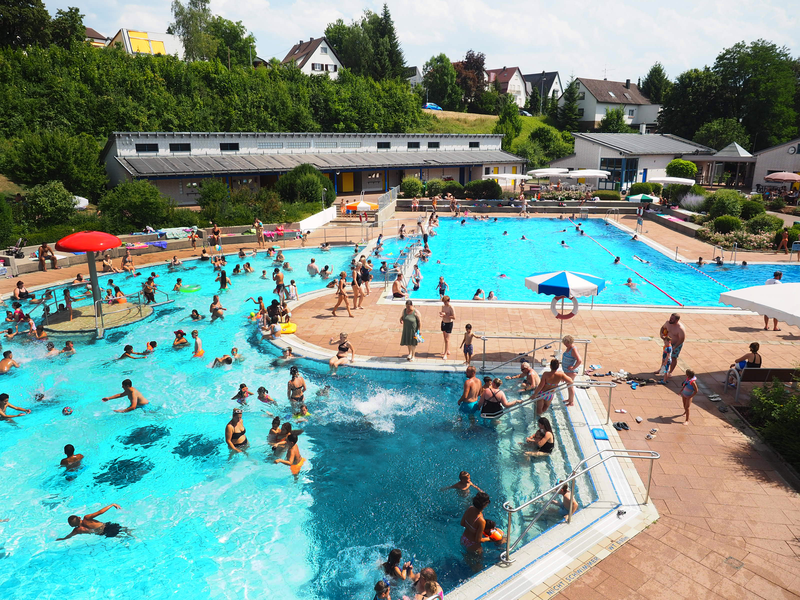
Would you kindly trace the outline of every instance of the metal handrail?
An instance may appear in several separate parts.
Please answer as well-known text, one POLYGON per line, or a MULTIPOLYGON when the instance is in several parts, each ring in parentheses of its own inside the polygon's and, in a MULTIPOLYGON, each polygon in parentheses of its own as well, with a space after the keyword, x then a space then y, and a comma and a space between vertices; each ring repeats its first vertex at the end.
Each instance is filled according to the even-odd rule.
MULTIPOLYGON (((612 215, 615 215, 616 217, 614 220, 618 222, 620 214, 619 209, 618 207, 610 207, 612 208, 608 208, 605 214, 605 220, 611 220, 612 215)), ((638 227, 638 222, 637 224, 637 229, 638 227)))
POLYGON ((582 219, 589 219, 589 208, 587 207, 581 207, 579 211, 579 218, 582 219), (584 218, 584 214, 585 212, 585 216, 584 218))
POLYGON ((736 263, 736 259, 738 243, 734 241, 733 245, 732 250, 733 255, 732 262, 733 265, 737 264, 736 263))
MULTIPOLYGON (((530 360, 535 363, 535 352, 539 349, 547 349, 547 346, 557 343, 559 345, 558 352, 561 350, 562 338, 545 338, 517 336, 490 336, 482 335, 481 338, 483 344, 482 365, 481 372, 489 372, 517 360, 521 357, 533 353, 530 360), (486 360, 486 339, 503 339, 534 340, 534 346, 533 350, 520 354, 513 358, 487 370, 485 366, 486 360), (546 344, 537 348, 536 345, 540 341, 546 344)), ((592 341, 587 339, 581 339, 579 340, 574 340, 574 343, 584 344, 584 350, 583 363, 585 366, 588 350, 588 345, 592 341)))
POLYGON ((500 556, 501 561, 508 564, 513 563, 510 554, 541 516, 555 498, 559 491, 565 485, 570 484, 570 507, 567 518, 567 524, 571 523, 573 513, 574 489, 574 481, 612 458, 623 458, 651 460, 645 498, 643 504, 648 504, 652 477, 653 461, 660 459, 660 453, 653 451, 608 448, 603 449, 579 462, 566 480, 560 482, 546 491, 516 507, 510 506, 509 502, 504 502, 503 507, 507 513, 506 550, 500 556), (548 500, 512 545, 510 542, 512 514, 520 511, 543 498, 549 494, 548 500), (583 467, 591 460, 606 453, 612 453, 598 462, 579 471, 583 467))
POLYGON ((716 259, 717 255, 717 250, 719 250, 721 259, 724 263, 724 249, 722 246, 718 245, 714 245, 713 247, 713 251, 712 260, 716 259))
POLYGON ((106 312, 102 309, 102 305, 108 301, 106 300, 99 300, 93 303, 94 310, 95 328, 98 334, 98 337, 102 337, 105 330, 104 317, 107 314, 114 314, 130 310, 130 304, 134 304, 138 307, 139 317, 142 317, 142 305, 141 292, 134 293, 136 294, 125 295, 127 302, 125 303, 126 307, 120 310, 115 310, 106 312), (136 298, 136 302, 131 302, 131 298, 136 298), (98 326, 98 317, 99 316, 100 322, 98 326))
POLYGON ((609 411, 606 424, 608 424, 610 413, 610 409, 612 393, 617 384, 613 382, 603 382, 590 380, 588 381, 574 381, 570 384, 562 383, 551 389, 540 392, 540 394, 531 397, 503 410, 503 412, 495 416, 483 416, 483 418, 492 420, 497 419, 531 404, 538 402, 538 400, 551 396, 558 392, 566 391, 574 387, 581 389, 590 388, 609 388, 609 396, 608 403, 609 411))

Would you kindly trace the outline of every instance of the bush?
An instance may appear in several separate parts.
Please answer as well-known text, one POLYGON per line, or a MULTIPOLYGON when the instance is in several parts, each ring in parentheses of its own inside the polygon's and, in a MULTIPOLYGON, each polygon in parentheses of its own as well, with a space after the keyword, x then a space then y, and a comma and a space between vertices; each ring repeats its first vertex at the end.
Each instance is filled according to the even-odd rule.
POLYGON ((17 240, 13 239, 13 221, 12 208, 6 199, 0 197, 0 248, 4 248, 9 246, 17 240))
POLYGON ((713 224, 715 232, 724 234, 743 229, 741 220, 737 217, 729 215, 723 215, 715 218, 713 224))
POLYGON ((692 162, 680 159, 673 159, 666 167, 667 176, 691 179, 695 179, 698 170, 697 166, 692 162))
POLYGON ((38 228, 65 223, 75 214, 75 206, 73 194, 67 190, 60 181, 52 181, 46 184, 35 186, 27 191, 23 212, 26 221, 33 224, 38 228))
POLYGON ((800 424, 800 394, 795 390, 789 389, 782 383, 776 380, 761 387, 754 388, 751 394, 750 407, 753 424, 767 442, 773 446, 790 464, 796 468, 800 467, 800 439, 796 433, 800 424))
POLYGON ((184 227, 189 228, 195 226, 200 226, 200 213, 192 210, 183 208, 184 209, 174 209, 169 212, 165 227, 184 227))
POLYGON ((621 196, 619 191, 613 190, 597 190, 592 193, 593 197, 597 197, 601 200, 617 201, 621 200, 621 196))
MULTIPOLYGON (((792 244, 800 239, 800 226, 795 225, 788 230, 789 235, 788 244, 789 248, 791 248, 792 244)), ((774 240, 773 248, 777 248, 780 244, 782 240, 782 235, 783 231, 782 229, 775 232, 774 236, 774 240)))
POLYGON ((441 179, 432 179, 428 180, 425 188, 425 193, 428 197, 432 197, 437 195, 441 195, 444 188, 446 182, 441 179))
POLYGON ((301 164, 279 179, 275 187, 283 202, 320 202, 322 189, 326 189, 326 205, 332 204, 336 198, 333 182, 312 165, 308 164, 301 164))
POLYGON ((107 180, 104 165, 99 161, 100 148, 95 139, 86 133, 72 136, 57 130, 43 129, 35 133, 24 133, 20 138, 12 140, 3 155, 1 164, 2 172, 17 183, 29 185, 42 185, 54 180, 61 181, 66 189, 74 194, 84 196, 95 203, 106 188, 107 180))
POLYGON ((742 212, 742 197, 738 192, 731 190, 720 190, 712 194, 709 200, 709 215, 715 218, 724 215, 739 217, 742 212))
POLYGON ((768 250, 773 248, 773 233, 759 234, 752 234, 744 230, 733 231, 726 234, 716 233, 706 227, 697 230, 696 235, 697 239, 713 245, 718 245, 726 249, 732 249, 735 243, 739 250, 768 250))
POLYGON ((643 194, 652 195, 653 193, 652 184, 647 182, 633 183, 628 191, 628 195, 636 195, 643 194))
POLYGON ((768 207, 770 211, 774 211, 776 212, 780 211, 786 207, 786 201, 780 198, 777 198, 772 200, 768 203, 768 207))
POLYGON ((102 231, 110 233, 115 233, 105 220, 100 218, 93 214, 82 214, 78 213, 68 222, 47 227, 32 231, 27 231, 21 226, 15 227, 13 234, 14 242, 17 237, 23 236, 27 238, 29 245, 38 245, 45 241, 53 244, 62 238, 79 231, 102 231))
POLYGON ((423 192, 423 184, 417 177, 405 177, 400 184, 400 190, 404 198, 410 198, 422 196, 423 192))
POLYGON ((746 226, 747 231, 754 234, 772 232, 782 228, 785 224, 781 218, 763 213, 755 216, 747 221, 746 226))
POLYGON ((171 200, 162 195, 156 187, 149 182, 144 180, 123 182, 105 194, 99 203, 98 207, 105 220, 119 233, 143 230, 147 226, 157 229, 163 226, 166 222, 172 206, 171 200))
POLYGON ((476 199, 498 199, 502 197, 502 188, 496 181, 492 179, 486 180, 474 180, 467 183, 464 189, 465 195, 468 197, 476 199))
POLYGON ((741 219, 748 221, 758 215, 766 212, 764 205, 760 202, 752 200, 744 200, 741 204, 741 219))
POLYGON ((706 202, 706 196, 698 195, 691 193, 684 195, 680 202, 680 206, 687 210, 698 212, 703 212, 706 202))
POLYGON ((447 181, 444 186, 442 190, 443 194, 451 194, 455 197, 463 197, 464 188, 459 182, 455 181, 447 181))
POLYGON ((652 189, 652 193, 655 195, 661 195, 663 189, 663 185, 660 183, 654 183, 650 183, 652 189))

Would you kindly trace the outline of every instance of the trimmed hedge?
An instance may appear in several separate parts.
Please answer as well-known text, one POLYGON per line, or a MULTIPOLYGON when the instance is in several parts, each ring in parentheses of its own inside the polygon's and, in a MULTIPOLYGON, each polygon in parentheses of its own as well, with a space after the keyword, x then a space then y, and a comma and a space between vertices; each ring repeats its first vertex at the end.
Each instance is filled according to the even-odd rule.
POLYGON ((767 212, 762 202, 751 200, 744 200, 742 203, 741 218, 748 221, 760 214, 767 212))
POLYGON ((468 182, 464 188, 465 196, 476 199, 498 199, 502 197, 502 188, 496 181, 492 179, 486 180, 475 180, 468 182))
POLYGON ((779 211, 786 207, 786 201, 780 198, 772 199, 768 204, 769 210, 774 211, 779 211))
POLYGON ((662 191, 662 184, 649 182, 640 182, 632 184, 628 192, 628 195, 634 195, 645 194, 659 196, 662 191))
POLYGON ((709 199, 709 215, 715 218, 726 215, 730 216, 739 217, 742 213, 742 197, 739 193, 732 190, 719 190, 713 194, 709 199))
POLYGON ((445 185, 447 183, 441 179, 432 179, 427 181, 425 192, 427 197, 432 197, 437 195, 441 195, 445 185))
POLYGON ((742 229, 742 221, 737 217, 729 215, 723 215, 715 218, 713 224, 715 233, 728 233, 742 229))
POLYGON ((409 198, 418 197, 423 195, 423 184, 418 178, 412 177, 405 177, 399 186, 404 198, 409 198))
POLYGON ((763 213, 748 220, 746 224, 746 229, 751 233, 755 234, 776 231, 783 228, 784 224, 783 220, 781 218, 763 213))
POLYGON ((459 182, 455 181, 446 181, 442 189, 442 194, 451 194, 456 198, 463 197, 464 188, 459 182))
POLYGON ((619 191, 613 190, 597 190, 592 193, 593 197, 597 197, 601 200, 608 200, 612 201, 614 200, 618 201, 622 199, 619 191))

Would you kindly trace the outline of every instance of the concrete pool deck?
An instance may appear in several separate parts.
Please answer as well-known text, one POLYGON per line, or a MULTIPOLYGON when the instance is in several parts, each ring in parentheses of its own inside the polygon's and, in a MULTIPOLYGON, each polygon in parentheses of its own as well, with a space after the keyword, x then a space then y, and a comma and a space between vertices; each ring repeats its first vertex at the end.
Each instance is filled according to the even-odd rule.
MULTIPOLYGON (((764 331, 762 316, 680 309, 688 338, 672 383, 668 386, 617 387, 612 408, 628 410, 628 414, 613 414, 613 420, 625 420, 632 430, 618 433, 626 448, 655 450, 662 456, 654 467, 651 495, 660 515, 659 521, 609 553, 589 569, 565 574, 544 591, 532 590, 516 596, 528 600, 539 597, 576 599, 703 598, 800 598, 800 497, 787 479, 793 476, 732 412, 722 414, 717 408, 733 397, 723 394, 723 403, 710 402, 708 393, 721 393, 726 368, 754 341, 759 341, 765 366, 790 367, 800 362, 800 330, 783 326, 781 332, 764 331), (690 427, 681 426, 678 386, 684 369, 692 367, 698 372, 702 392, 696 397, 690 427), (652 426, 661 429, 654 441, 643 438, 652 426), (640 426, 633 420, 638 414, 644 419, 640 426)), ((599 307, 581 312, 565 324, 564 332, 590 340, 588 363, 604 365, 603 372, 623 368, 632 373, 653 373, 660 359, 659 327, 674 309, 614 310, 599 307)), ((376 285, 372 294, 352 320, 342 311, 335 319, 329 314, 335 298, 329 294, 309 300, 294 310, 299 338, 330 353, 329 339, 346 330, 359 355, 405 362, 399 345, 402 302, 379 304, 376 285)), ((490 335, 558 336, 558 323, 547 308, 532 306, 495 307, 486 302, 458 306, 452 346, 456 351, 465 322, 490 335)), ((646 220, 646 236, 668 248, 678 246, 681 256, 711 258, 712 247, 646 220)), ((437 304, 420 304, 424 338, 417 364, 440 364, 436 356, 442 349, 437 304)), ((85 266, 25 275, 23 279, 30 288, 85 273, 85 266)), ((499 339, 486 348, 494 360, 503 360, 530 349, 529 342, 499 339)), ((745 261, 789 264, 788 256, 769 253, 747 253, 745 261)), ((175 253, 183 259, 200 253, 192 250, 154 254, 146 259, 164 262, 175 253)), ((0 293, 11 293, 16 280, 0 280, 0 293)), ((647 477, 647 465, 635 464, 643 480, 647 477)), ((636 219, 623 217, 620 222, 632 227, 636 219)), ((308 246, 322 238, 316 232, 308 246)), ((461 370, 458 360, 447 364, 461 370)), ((414 223, 416 215, 410 214, 407 223, 414 223)))

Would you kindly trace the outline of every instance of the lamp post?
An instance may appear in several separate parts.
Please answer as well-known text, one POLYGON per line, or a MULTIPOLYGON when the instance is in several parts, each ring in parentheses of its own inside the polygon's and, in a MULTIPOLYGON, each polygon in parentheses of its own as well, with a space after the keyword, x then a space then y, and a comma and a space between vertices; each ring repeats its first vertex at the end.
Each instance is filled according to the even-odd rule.
POLYGON ((323 187, 322 192, 321 198, 322 202, 322 210, 324 211, 326 207, 325 205, 326 195, 326 188, 323 187))
POLYGON ((540 101, 541 105, 540 110, 540 115, 544 115, 544 104, 543 87, 545 75, 545 71, 543 71, 542 74, 540 81, 540 101))

